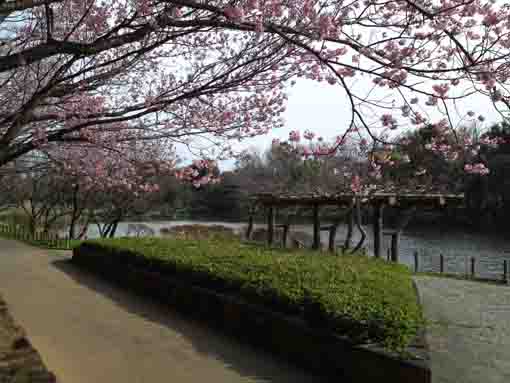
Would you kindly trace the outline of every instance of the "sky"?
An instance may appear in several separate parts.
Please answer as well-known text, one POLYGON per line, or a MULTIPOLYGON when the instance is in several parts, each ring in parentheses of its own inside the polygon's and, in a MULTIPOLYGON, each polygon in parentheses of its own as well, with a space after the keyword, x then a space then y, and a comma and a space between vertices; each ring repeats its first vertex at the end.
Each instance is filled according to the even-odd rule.
MULTIPOLYGON (((288 90, 288 99, 287 108, 284 115, 285 124, 283 128, 272 130, 266 135, 244 140, 240 143, 235 143, 236 150, 245 149, 252 149, 262 152, 269 148, 273 139, 287 140, 291 130, 298 130, 302 133, 306 130, 310 130, 323 137, 327 140, 343 133, 348 126, 351 116, 349 102, 341 86, 332 86, 328 84, 304 79, 298 79, 296 85, 288 90)), ((474 121, 480 115, 485 117, 484 127, 500 121, 500 117, 487 97, 482 95, 473 95, 462 100, 450 109, 452 119, 456 124, 469 111, 475 112, 474 121)), ((371 82, 367 79, 360 79, 353 86, 359 93, 371 88, 371 82)), ((219 163, 221 170, 231 170, 234 166, 234 160, 226 160, 219 163)), ((177 154, 186 161, 191 158, 185 148, 177 148, 177 154)), ((440 117, 439 113, 431 117, 440 117)), ((419 96, 424 100, 425 96, 419 96)))

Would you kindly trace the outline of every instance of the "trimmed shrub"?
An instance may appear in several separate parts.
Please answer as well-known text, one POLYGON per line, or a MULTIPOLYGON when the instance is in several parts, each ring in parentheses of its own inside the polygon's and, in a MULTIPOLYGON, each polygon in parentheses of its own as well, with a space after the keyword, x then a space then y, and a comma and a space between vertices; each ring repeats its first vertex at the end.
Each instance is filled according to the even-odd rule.
POLYGON ((114 268, 119 264, 174 277, 195 285, 226 294, 232 294, 282 313, 301 317, 312 327, 328 330, 346 336, 357 343, 378 343, 392 351, 403 351, 416 335, 423 322, 421 309, 418 303, 410 272, 406 266, 389 263, 379 259, 356 255, 335 257, 305 250, 291 251, 280 249, 271 249, 230 239, 184 240, 153 238, 120 238, 85 242, 75 250, 75 257, 86 259, 103 268, 114 268))

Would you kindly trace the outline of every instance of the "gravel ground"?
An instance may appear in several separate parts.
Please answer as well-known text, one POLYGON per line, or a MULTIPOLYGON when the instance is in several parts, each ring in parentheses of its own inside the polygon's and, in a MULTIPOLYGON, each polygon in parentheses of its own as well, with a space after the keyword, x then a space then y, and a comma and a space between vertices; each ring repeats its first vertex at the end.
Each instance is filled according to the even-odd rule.
POLYGON ((433 383, 497 383, 510 382, 510 286, 490 284, 436 277, 415 277, 427 320, 429 321, 427 338, 431 351, 432 373, 433 383))

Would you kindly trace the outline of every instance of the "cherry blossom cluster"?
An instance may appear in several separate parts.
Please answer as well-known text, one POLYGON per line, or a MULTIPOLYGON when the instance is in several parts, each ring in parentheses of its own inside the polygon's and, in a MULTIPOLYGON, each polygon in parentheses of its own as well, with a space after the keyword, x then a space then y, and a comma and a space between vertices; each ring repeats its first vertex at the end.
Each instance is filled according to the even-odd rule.
POLYGON ((486 175, 490 172, 486 165, 482 163, 477 163, 473 164, 466 164, 464 168, 465 171, 470 174, 483 175, 481 176, 486 175))
POLYGON ((217 163, 213 160, 201 159, 199 160, 194 160, 191 165, 182 168, 175 171, 176 178, 184 182, 191 183, 195 188, 199 188, 208 184, 214 184, 220 182, 220 178, 217 172, 217 163))
POLYGON ((161 152, 161 146, 151 142, 138 142, 132 139, 123 142, 115 133, 99 133, 95 132, 95 138, 102 137, 102 146, 97 143, 85 143, 58 145, 50 145, 43 150, 47 155, 61 170, 61 174, 67 183, 71 182, 73 186, 85 191, 91 191, 104 194, 117 193, 128 193, 136 197, 159 191, 158 176, 165 174, 172 174, 175 168, 174 154, 161 152))
MULTIPOLYGON (((356 142, 367 153, 371 146, 382 145, 392 140, 396 129, 433 127, 435 137, 428 148, 452 160, 459 158, 461 150, 476 150, 476 145, 451 142, 452 123, 429 118, 438 112, 448 116, 462 100, 474 93, 486 96, 500 114, 508 113, 510 103, 508 51, 510 47, 510 9, 503 0, 379 1, 371 0, 252 0, 170 1, 148 0, 65 0, 54 2, 23 2, 24 23, 0 23, 6 42, 0 55, 1 86, 0 91, 0 166, 32 150, 43 150, 62 140, 101 144, 103 132, 116 132, 118 142, 134 138, 183 145, 193 153, 204 158, 222 158, 235 155, 235 142, 265 134, 283 125, 288 91, 298 78, 302 78, 337 87, 344 93, 338 102, 347 102, 351 110, 350 116, 339 116, 343 123, 331 136, 337 136, 333 143, 325 144, 311 131, 290 133, 289 140, 305 158, 333 153, 356 142), (354 86, 366 77, 368 88, 354 86)), ((212 181, 200 170, 202 165, 196 164, 179 173, 182 179, 191 179, 198 184, 212 181)), ((105 174, 111 165, 97 166, 98 173, 105 174)), ((75 156, 85 155, 72 149, 75 156)))

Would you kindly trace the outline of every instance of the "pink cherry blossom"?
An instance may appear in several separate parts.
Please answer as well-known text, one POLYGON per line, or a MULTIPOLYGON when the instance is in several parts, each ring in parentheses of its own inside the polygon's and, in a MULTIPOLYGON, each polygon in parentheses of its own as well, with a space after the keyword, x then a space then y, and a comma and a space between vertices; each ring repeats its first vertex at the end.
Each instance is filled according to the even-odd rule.
POLYGON ((299 142, 301 138, 300 136, 300 132, 298 131, 291 131, 289 134, 289 141, 294 142, 299 142))

